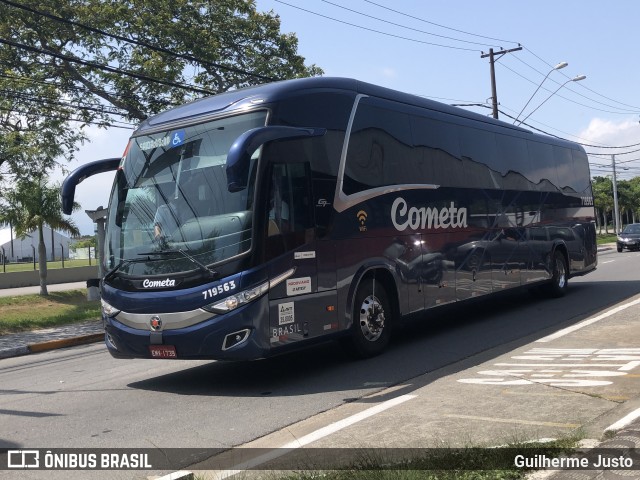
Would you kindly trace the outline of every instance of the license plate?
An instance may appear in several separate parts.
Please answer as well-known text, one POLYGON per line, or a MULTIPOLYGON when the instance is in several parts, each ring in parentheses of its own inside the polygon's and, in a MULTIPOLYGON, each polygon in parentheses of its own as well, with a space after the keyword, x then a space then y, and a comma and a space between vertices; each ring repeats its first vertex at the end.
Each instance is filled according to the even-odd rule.
POLYGON ((171 345, 150 345, 149 348, 152 358, 156 358, 173 359, 177 358, 175 346, 171 345))

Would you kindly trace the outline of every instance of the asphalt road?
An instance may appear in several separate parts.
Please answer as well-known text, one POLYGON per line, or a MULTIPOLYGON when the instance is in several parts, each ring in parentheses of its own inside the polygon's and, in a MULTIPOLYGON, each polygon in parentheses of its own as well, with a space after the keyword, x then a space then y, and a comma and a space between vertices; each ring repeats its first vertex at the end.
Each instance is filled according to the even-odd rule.
MULTIPOLYGON (((127 361, 111 359, 101 343, 0 361, 0 448, 124 447, 149 448, 191 447, 224 448, 242 444, 326 412, 356 404, 365 397, 427 374, 432 382, 455 376, 469 367, 469 359, 491 360, 523 347, 532 341, 579 322, 640 293, 640 253, 613 253, 600 254, 598 271, 585 277, 571 280, 569 295, 559 300, 536 299, 525 291, 467 305, 437 310, 415 319, 396 332, 390 349, 382 356, 365 361, 353 361, 334 343, 268 360, 241 363, 140 360, 127 361)), ((110 471, 104 478, 140 478, 110 471)), ((440 393, 439 403, 456 402, 459 398, 447 399, 445 391, 440 393)), ((41 478, 35 471, 23 478, 41 478)), ((489 403, 485 413, 493 414, 489 403)))

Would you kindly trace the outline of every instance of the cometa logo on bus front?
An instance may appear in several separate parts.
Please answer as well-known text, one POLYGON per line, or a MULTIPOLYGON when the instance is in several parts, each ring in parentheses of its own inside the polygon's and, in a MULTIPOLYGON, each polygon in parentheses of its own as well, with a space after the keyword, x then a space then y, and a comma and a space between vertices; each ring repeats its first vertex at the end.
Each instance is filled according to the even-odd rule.
POLYGON ((415 230, 429 228, 427 229, 450 228, 462 228, 467 227, 467 210, 465 207, 457 208, 454 201, 451 202, 449 207, 445 207, 441 209, 434 207, 409 207, 406 202, 402 197, 398 197, 393 203, 391 209, 391 219, 394 226, 398 231, 403 231, 408 228, 415 230))
POLYGON ((175 283, 176 283, 175 279, 170 279, 168 278, 164 280, 153 280, 145 279, 141 285, 145 288, 156 288, 175 287, 175 283))

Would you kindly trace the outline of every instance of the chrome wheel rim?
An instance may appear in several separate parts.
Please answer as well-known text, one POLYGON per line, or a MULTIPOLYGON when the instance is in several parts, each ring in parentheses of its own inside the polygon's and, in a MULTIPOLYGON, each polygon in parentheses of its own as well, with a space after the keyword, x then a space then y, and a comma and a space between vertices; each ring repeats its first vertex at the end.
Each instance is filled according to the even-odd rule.
POLYGON ((564 265, 564 262, 561 260, 557 262, 557 266, 558 284, 559 288, 563 289, 565 287, 566 283, 566 273, 564 265))
POLYGON ((385 319, 384 310, 378 299, 371 295, 365 298, 360 308, 359 321, 362 333, 365 339, 371 342, 374 342, 379 339, 383 332, 385 319))

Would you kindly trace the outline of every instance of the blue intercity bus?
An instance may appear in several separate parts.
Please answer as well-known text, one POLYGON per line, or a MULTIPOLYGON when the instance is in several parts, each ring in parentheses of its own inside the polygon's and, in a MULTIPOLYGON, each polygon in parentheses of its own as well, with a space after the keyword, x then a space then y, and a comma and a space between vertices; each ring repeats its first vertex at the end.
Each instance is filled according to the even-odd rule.
POLYGON ((134 132, 122 158, 101 160, 80 167, 65 180, 62 191, 64 213, 70 213, 77 183, 89 175, 112 170, 116 172, 107 215, 101 298, 108 351, 116 358, 258 359, 323 340, 343 338, 355 354, 364 358, 378 354, 388 345, 391 329, 407 315, 516 288, 538 289, 555 298, 564 295, 570 278, 595 270, 597 261, 593 200, 587 156, 580 146, 447 105, 351 79, 335 78, 306 78, 267 84, 205 98, 148 118, 134 132))

